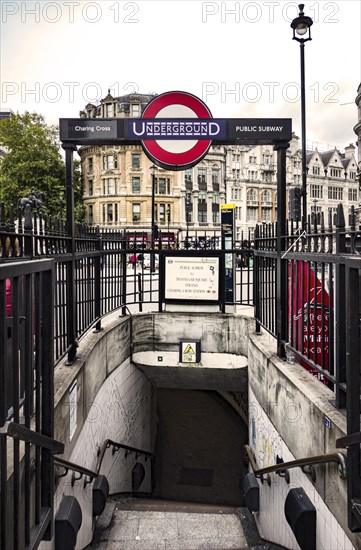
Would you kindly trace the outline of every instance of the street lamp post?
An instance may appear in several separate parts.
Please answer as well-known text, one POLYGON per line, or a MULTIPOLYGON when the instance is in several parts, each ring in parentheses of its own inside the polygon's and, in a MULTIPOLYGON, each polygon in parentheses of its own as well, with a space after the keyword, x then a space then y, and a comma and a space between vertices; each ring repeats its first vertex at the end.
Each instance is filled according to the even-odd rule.
POLYGON ((303 14, 304 4, 299 4, 299 15, 292 21, 291 26, 293 30, 293 39, 300 43, 300 54, 301 76, 301 121, 302 143, 302 208, 303 228, 306 228, 307 212, 307 184, 306 161, 306 123, 305 100, 305 71, 304 48, 304 43, 311 40, 311 33, 310 29, 314 21, 309 17, 303 14))

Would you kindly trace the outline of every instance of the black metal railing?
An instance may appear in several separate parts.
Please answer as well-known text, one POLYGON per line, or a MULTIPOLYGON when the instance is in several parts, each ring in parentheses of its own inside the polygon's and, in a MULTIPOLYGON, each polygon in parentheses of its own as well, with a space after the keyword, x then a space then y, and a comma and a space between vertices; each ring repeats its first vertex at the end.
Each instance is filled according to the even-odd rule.
POLYGON ((346 409, 347 395, 346 372, 346 298, 345 271, 351 255, 358 255, 354 262, 360 261, 361 234, 352 223, 346 230, 342 205, 338 205, 337 226, 332 225, 331 215, 326 228, 322 217, 320 225, 308 223, 305 231, 301 231, 297 225, 289 224, 289 233, 282 238, 282 248, 281 255, 277 252, 276 239, 277 229, 276 225, 260 226, 256 228, 254 257, 255 267, 255 282, 254 289, 256 329, 262 327, 275 337, 281 343, 277 354, 293 363, 295 360, 334 392, 336 408, 346 409))
POLYGON ((54 485, 53 480, 54 472, 53 453, 63 453, 64 446, 53 439, 54 424, 53 419, 54 402, 53 329, 54 263, 50 258, 33 261, 4 263, 0 265, 0 491, 0 547, 14 550, 37 548, 39 540, 52 540, 52 528, 54 485))
MULTIPOLYGON (((280 235, 275 224, 263 224, 256 228, 253 242, 249 234, 232 243, 231 249, 224 250, 220 232, 194 233, 184 240, 163 239, 160 231, 155 249, 150 249, 150 241, 144 232, 141 238, 123 231, 100 231, 98 227, 76 226, 73 237, 67 237, 64 221, 44 218, 26 208, 24 215, 11 210, 6 222, 4 210, 0 203, 0 261, 18 263, 14 285, 16 293, 14 304, 21 303, 21 308, 28 308, 33 283, 24 279, 23 294, 19 294, 17 278, 27 264, 35 259, 54 258, 55 282, 52 288, 54 324, 54 364, 67 354, 69 363, 75 359, 78 339, 92 327, 100 331, 102 316, 119 309, 124 315, 128 311, 161 310, 158 263, 163 251, 186 250, 190 255, 194 251, 214 249, 234 259, 235 290, 231 303, 254 305, 257 331, 264 329, 275 337, 278 357, 299 363, 333 392, 335 407, 348 410, 348 436, 360 431, 360 386, 353 381, 359 379, 360 343, 360 307, 361 230, 356 227, 354 211, 350 217, 350 226, 346 227, 342 205, 338 207, 335 227, 330 214, 326 224, 322 215, 319 223, 309 221, 302 227, 291 222, 284 225, 285 229, 280 235)), ((6 402, 6 413, 11 412, 13 400, 22 405, 25 384, 33 383, 26 380, 26 372, 31 372, 13 353, 15 367, 6 375, 4 382, 9 388, 16 385, 15 395, 10 388, 6 402)), ((29 308, 26 316, 19 308, 15 322, 15 338, 19 345, 18 357, 33 361, 33 344, 29 333, 23 338, 23 318, 29 323, 29 308)), ((1 329, 3 341, 11 329, 9 316, 5 316, 1 329)), ((361 482, 350 487, 354 502, 361 498, 361 482)), ((357 448, 347 454, 357 470, 357 448)), ((3 278, 0 295, 4 309, 6 289, 3 278)), ((36 282, 35 303, 44 295, 36 282)), ((36 275, 33 280, 37 281, 42 275, 36 275)))
MULTIPOLYGON (((11 210, 6 223, 4 209, 0 202, 0 261, 26 261, 36 258, 53 258, 55 263, 54 314, 54 358, 56 363, 67 355, 68 363, 74 361, 79 338, 92 328, 101 330, 101 318, 114 311, 121 310, 124 315, 130 309, 135 312, 147 310, 160 311, 159 276, 159 259, 163 251, 185 250, 191 254, 200 250, 219 250, 222 246, 221 234, 214 231, 194 232, 184 240, 170 238, 168 232, 163 236, 160 230, 155 248, 151 249, 151 242, 145 232, 138 235, 119 230, 101 230, 97 227, 80 225, 76 226, 74 239, 67 236, 64 221, 44 217, 26 207, 24 212, 11 210)), ((253 252, 249 233, 233 244, 233 248, 226 252, 234 258, 234 291, 232 303, 249 305, 253 304, 253 252)))

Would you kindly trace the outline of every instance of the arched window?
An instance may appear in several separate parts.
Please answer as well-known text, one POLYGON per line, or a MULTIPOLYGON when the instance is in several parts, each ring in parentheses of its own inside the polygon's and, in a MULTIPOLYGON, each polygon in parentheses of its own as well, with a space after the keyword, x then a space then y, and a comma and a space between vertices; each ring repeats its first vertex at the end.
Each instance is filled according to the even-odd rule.
POLYGON ((254 189, 249 189, 247 192, 247 201, 251 201, 258 202, 258 200, 257 191, 254 189))

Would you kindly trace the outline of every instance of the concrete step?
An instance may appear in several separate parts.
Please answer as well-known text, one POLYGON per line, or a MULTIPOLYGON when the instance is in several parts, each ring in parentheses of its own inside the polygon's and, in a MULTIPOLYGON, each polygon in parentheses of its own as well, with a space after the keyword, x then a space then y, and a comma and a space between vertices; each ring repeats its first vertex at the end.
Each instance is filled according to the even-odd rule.
POLYGON ((230 506, 222 506, 181 502, 166 500, 156 500, 145 498, 123 497, 113 498, 108 501, 107 507, 101 518, 92 544, 89 548, 93 550, 234 550, 275 550, 279 548, 260 539, 252 516, 247 509, 230 506))

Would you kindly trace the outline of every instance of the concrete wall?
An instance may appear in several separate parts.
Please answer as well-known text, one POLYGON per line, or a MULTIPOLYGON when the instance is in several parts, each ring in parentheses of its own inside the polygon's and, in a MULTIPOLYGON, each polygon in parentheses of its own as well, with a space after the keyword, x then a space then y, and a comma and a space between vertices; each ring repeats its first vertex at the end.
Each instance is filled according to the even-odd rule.
MULTIPOLYGON (((97 453, 106 439, 153 452, 155 439, 152 389, 148 380, 130 361, 130 318, 117 319, 107 324, 104 330, 97 334, 92 333, 82 340, 76 362, 69 367, 64 363, 57 368, 55 374, 55 438, 65 443, 65 454, 61 457, 95 471, 98 458, 97 453), (73 385, 76 381, 76 403, 72 404, 69 395, 69 390, 73 385), (71 439, 71 431, 75 431, 71 439)), ((146 477, 140 489, 143 492, 151 492, 151 460, 145 461, 143 457, 136 458, 134 453, 125 457, 125 451, 120 450, 113 454, 110 447, 106 452, 100 473, 106 475, 110 486, 110 493, 131 492, 131 472, 136 461, 144 463, 146 471, 146 477)), ((55 498, 55 515, 64 495, 71 495, 77 498, 82 509, 83 521, 77 539, 76 549, 82 549, 91 542, 93 531, 92 502, 92 482, 84 487, 84 477, 72 484, 73 472, 69 471, 65 477, 60 478, 55 498)), ((54 541, 41 543, 40 549, 51 550, 54 546, 54 541)), ((58 473, 63 473, 64 469, 60 468, 58 473)))
MULTIPOLYGON (((346 433, 346 418, 330 404, 333 394, 329 389, 314 378, 299 365, 281 361, 276 355, 276 348, 274 340, 265 335, 259 336, 251 330, 248 356, 249 396, 249 431, 250 445, 254 453, 258 468, 275 464, 277 455, 286 462, 298 458, 336 452, 335 440, 346 433)), ((284 504, 289 490, 294 487, 303 487, 317 510, 317 550, 344 550, 354 548, 361 548, 360 536, 351 533, 347 527, 347 519, 346 480, 341 479, 337 472, 337 464, 315 466, 316 478, 315 483, 298 468, 289 470, 291 481, 289 486, 285 480, 276 474, 271 474, 271 487, 259 481, 260 491, 260 512, 255 514, 256 519, 261 535, 266 539, 293 549, 299 548, 284 515, 284 504)))
MULTIPOLYGON (((284 460, 334 452, 336 439, 346 433, 346 421, 343 415, 334 409, 329 402, 333 394, 297 364, 292 365, 277 359, 275 341, 268 334, 257 335, 254 331, 254 320, 240 315, 231 314, 162 313, 158 314, 139 314, 124 318, 114 318, 101 333, 88 335, 81 343, 76 363, 71 366, 61 365, 56 370, 55 437, 66 444, 65 458, 78 462, 91 469, 95 467, 97 448, 106 437, 152 451, 155 439, 154 408, 151 386, 146 376, 131 364, 132 353, 146 351, 177 351, 179 340, 201 340, 202 350, 208 353, 221 353, 248 356, 250 442, 258 467, 275 464, 277 454, 284 460), (77 380, 76 422, 70 423, 69 387, 77 380), (71 441, 69 430, 77 424, 71 441), (329 425, 324 424, 327 417, 330 421, 329 425)), ((274 473, 270 489, 267 484, 261 485, 261 509, 256 518, 261 534, 267 539, 294 549, 297 544, 284 517, 284 502, 290 487, 302 485, 317 508, 317 550, 361 548, 360 536, 352 534, 347 530, 346 496, 346 482, 338 476, 336 465, 317 466, 315 484, 299 469, 291 470, 291 485, 274 473)), ((104 463, 114 491, 125 490, 129 488, 119 466, 124 457, 114 462, 110 452, 104 463)), ((72 488, 69 475, 61 480, 68 494, 83 495, 85 509, 89 505, 91 484, 84 489, 82 479, 72 488)), ((79 536, 78 549, 91 540, 91 525, 85 521, 79 536)), ((44 543, 43 550, 51 548, 48 543, 44 543)), ((60 491, 55 505, 60 504, 60 491)))

